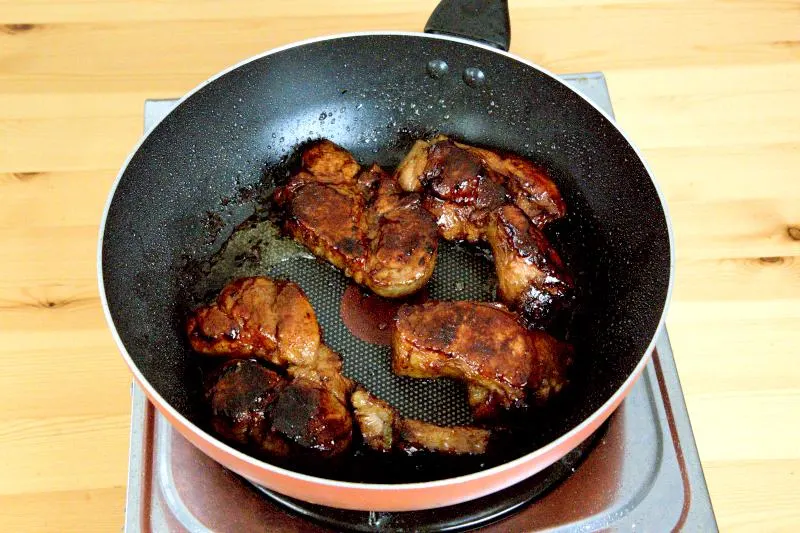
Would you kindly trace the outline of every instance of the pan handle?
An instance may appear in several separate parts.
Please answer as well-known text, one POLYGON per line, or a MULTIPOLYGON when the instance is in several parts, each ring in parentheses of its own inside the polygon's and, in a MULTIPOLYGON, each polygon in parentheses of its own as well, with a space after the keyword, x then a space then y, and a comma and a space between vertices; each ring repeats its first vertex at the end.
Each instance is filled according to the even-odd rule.
POLYGON ((508 4, 506 0, 441 0, 426 23, 424 31, 428 33, 451 35, 485 43, 503 50, 509 50, 511 36, 508 4))

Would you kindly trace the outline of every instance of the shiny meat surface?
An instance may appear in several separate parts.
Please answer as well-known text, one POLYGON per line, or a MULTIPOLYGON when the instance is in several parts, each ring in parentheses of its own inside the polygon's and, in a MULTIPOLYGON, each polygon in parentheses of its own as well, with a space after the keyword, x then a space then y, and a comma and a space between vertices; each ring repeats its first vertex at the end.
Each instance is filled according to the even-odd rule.
MULTIPOLYGON (((528 394, 528 403, 535 406, 543 405, 549 399, 560 392, 568 383, 567 372, 572 363, 574 351, 571 345, 557 339, 542 331, 529 331, 535 349, 532 355, 531 372, 527 388, 528 394)), ((467 384, 467 400, 474 418, 479 421, 489 421, 498 417, 504 409, 503 399, 494 392, 480 385, 474 384, 467 384)))
POLYGON ((187 323, 188 336, 193 349, 199 353, 235 358, 223 364, 214 383, 207 392, 213 430, 222 437, 257 453, 282 458, 294 458, 308 455, 323 458, 336 456, 348 449, 352 440, 352 417, 349 407, 349 396, 354 384, 341 373, 342 361, 339 355, 320 342, 320 332, 313 309, 300 288, 293 283, 257 277, 235 280, 223 289, 214 304, 196 310, 187 323), (286 370, 286 377, 267 368, 250 357, 255 357, 286 370))
POLYGON ((402 418, 392 406, 369 393, 361 387, 352 394, 352 403, 356 420, 365 444, 373 450, 384 452, 399 450, 409 454, 421 451, 457 455, 468 454, 472 455, 485 453, 492 433, 488 430, 466 426, 443 427, 415 420, 402 418))
POLYGON ((224 364, 215 383, 209 388, 206 394, 210 406, 212 427, 217 434, 225 439, 248 447, 272 451, 279 455, 287 455, 288 448, 282 439, 272 434, 269 428, 270 423, 267 417, 267 409, 275 400, 286 384, 286 379, 252 360, 231 360, 224 364))
POLYGON ((459 301, 455 302, 428 302, 422 305, 401 307, 397 314, 393 339, 393 369, 396 374, 416 378, 448 377, 481 386, 495 393, 502 406, 507 408, 524 403, 531 366, 532 343, 526 329, 519 324, 515 315, 498 304, 459 301))
POLYGON ((352 438, 352 418, 344 400, 334 391, 327 387, 328 382, 313 370, 307 369, 287 379, 251 360, 231 360, 223 365, 218 380, 208 389, 207 396, 211 410, 211 425, 217 434, 258 453, 281 458, 310 454, 320 457, 331 457, 342 453, 350 446, 352 438))
POLYGON ((541 331, 529 330, 522 326, 515 315, 500 305, 477 302, 429 302, 416 306, 404 306, 398 312, 393 340, 393 368, 395 373, 409 377, 430 378, 442 376, 457 379, 467 384, 467 399, 475 420, 490 420, 501 411, 542 403, 561 390, 567 382, 567 371, 572 361, 572 347, 541 331))
POLYGON ((542 227, 548 222, 564 216, 566 212, 566 206, 557 187, 542 168, 525 159, 515 155, 471 146, 455 142, 457 146, 463 148, 480 157, 484 165, 498 176, 503 176, 502 183, 511 195, 513 203, 523 211, 537 226, 542 227))
POLYGON ((440 235, 447 240, 486 241, 492 246, 502 302, 523 313, 531 326, 544 327, 571 301, 573 283, 557 253, 539 228, 548 222, 565 214, 565 205, 556 186, 541 169, 529 161, 515 156, 459 143, 440 136, 429 142, 417 140, 396 171, 397 182, 407 190, 419 190, 423 196, 422 204, 436 219, 440 235))
POLYGON ((188 320, 186 328, 189 341, 194 351, 205 355, 248 358, 253 357, 259 358, 281 367, 292 365, 312 365, 316 358, 320 343, 320 332, 315 313, 301 288, 292 282, 274 280, 264 277, 252 277, 235 280, 223 289, 215 302, 195 310, 188 320))
POLYGON ((530 331, 535 348, 535 352, 529 382, 529 390, 532 396, 532 402, 537 404, 542 403, 561 391, 568 383, 568 371, 574 360, 574 348, 569 344, 559 340, 542 331, 530 331))
POLYGON ((448 240, 454 239, 476 241, 481 239, 488 212, 501 205, 510 203, 520 208, 538 227, 565 214, 566 207, 557 187, 542 169, 526 159, 514 155, 472 146, 450 140, 442 135, 429 141, 417 140, 394 174, 401 186, 407 191, 423 191, 425 206, 437 219, 441 235, 448 240))
POLYGON ((369 245, 366 263, 364 268, 368 287, 381 296, 403 296, 415 292, 425 284, 433 273, 438 245, 438 237, 435 224, 430 214, 422 208, 419 195, 406 193, 377 164, 364 173, 369 178, 359 180, 362 184, 370 179, 369 205, 362 220, 366 238, 369 245))
POLYGON ((484 166, 479 156, 457 146, 451 140, 442 140, 429 144, 419 140, 395 172, 398 182, 407 190, 423 190, 423 205, 436 219, 440 235, 447 240, 466 240, 474 243, 482 238, 490 211, 510 201, 507 192, 501 184, 504 179, 484 166))
MULTIPOLYGON (((367 259, 368 245, 365 238, 362 223, 365 207, 364 199, 355 184, 330 185, 310 181, 294 188, 292 199, 288 205, 284 227, 292 237, 310 249, 316 256, 324 258, 360 283, 365 283, 364 268, 367 259)), ((291 185, 297 185, 296 181, 291 185)))
POLYGON ((316 255, 326 259, 358 283, 366 286, 381 296, 398 297, 413 293, 425 284, 433 273, 438 245, 435 221, 422 206, 419 195, 403 191, 394 179, 377 166, 362 170, 348 152, 326 139, 312 144, 302 154, 302 169, 292 177, 287 185, 278 189, 275 194, 276 202, 285 208, 284 230, 316 255))
POLYGON ((307 368, 293 377, 291 381, 281 392, 269 410, 273 431, 292 443, 326 457, 337 455, 349 448, 352 440, 352 417, 346 404, 337 392, 328 387, 329 383, 325 376, 307 368))
POLYGON ((486 238, 492 249, 499 286, 499 294, 503 302, 520 311, 531 326, 544 327, 560 311, 569 305, 573 296, 573 280, 565 270, 562 261, 544 234, 532 223, 521 209, 508 204, 492 213, 486 234, 486 238))

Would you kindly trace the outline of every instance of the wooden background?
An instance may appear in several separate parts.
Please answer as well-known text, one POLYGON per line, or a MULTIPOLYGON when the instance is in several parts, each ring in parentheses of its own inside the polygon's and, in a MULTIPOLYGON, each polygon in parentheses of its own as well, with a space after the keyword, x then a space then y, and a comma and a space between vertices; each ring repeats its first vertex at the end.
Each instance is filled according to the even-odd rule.
MULTIPOLYGON (((101 313, 95 274, 97 229, 106 195, 123 160, 141 133, 143 100, 155 97, 177 97, 225 66, 272 47, 316 35, 370 29, 420 30, 436 2, 432 0, 386 0, 340 1, 0 0, 0 531, 116 531, 123 522, 129 423, 129 374, 115 348, 101 313)), ((601 70, 607 75, 618 120, 646 154, 668 198, 677 241, 677 281, 668 324, 717 518, 723 530, 796 530, 800 517, 800 155, 800 2, 789 0, 511 0, 514 52, 559 73, 601 70)))

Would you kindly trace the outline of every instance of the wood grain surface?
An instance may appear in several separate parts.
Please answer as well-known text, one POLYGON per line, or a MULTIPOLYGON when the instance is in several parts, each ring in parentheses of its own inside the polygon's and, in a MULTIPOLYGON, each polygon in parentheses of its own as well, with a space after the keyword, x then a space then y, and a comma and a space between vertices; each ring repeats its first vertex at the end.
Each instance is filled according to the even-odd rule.
MULTIPOLYGON (((372 29, 420 30, 437 2, 430 0, 367 0, 359 1, 0 0, 0 531, 114 531, 123 524, 130 404, 130 377, 102 317, 96 281, 97 232, 104 201, 120 165, 141 134, 144 99, 178 96, 224 67, 265 49, 321 34, 372 29)), ((600 70, 606 73, 619 123, 642 148, 667 196, 677 241, 677 280, 668 325, 702 461, 720 526, 725 531, 795 531, 800 523, 800 90, 800 3, 796 0, 511 0, 512 51, 559 73, 600 70)))

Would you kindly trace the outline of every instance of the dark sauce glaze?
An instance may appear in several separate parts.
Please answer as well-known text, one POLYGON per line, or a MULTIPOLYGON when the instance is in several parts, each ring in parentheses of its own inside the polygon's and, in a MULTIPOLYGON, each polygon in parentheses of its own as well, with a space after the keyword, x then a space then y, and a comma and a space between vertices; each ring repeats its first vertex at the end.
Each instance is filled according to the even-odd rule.
POLYGON ((345 292, 341 302, 339 313, 341 320, 352 334, 363 341, 384 346, 391 346, 392 324, 398 309, 405 304, 421 304, 428 300, 428 290, 424 287, 416 293, 406 298, 396 299, 383 298, 354 284, 350 284, 345 292))

